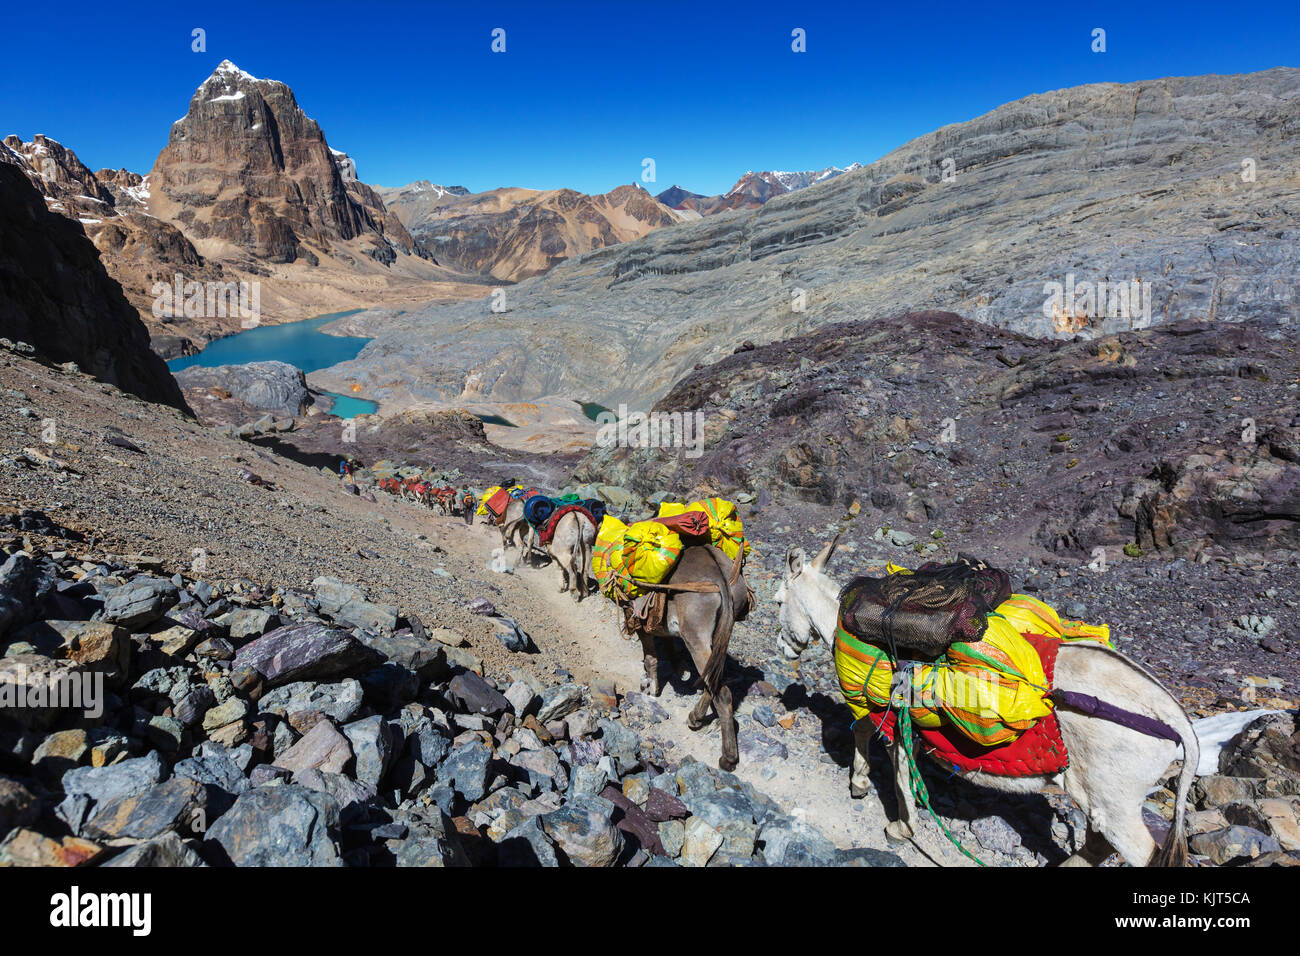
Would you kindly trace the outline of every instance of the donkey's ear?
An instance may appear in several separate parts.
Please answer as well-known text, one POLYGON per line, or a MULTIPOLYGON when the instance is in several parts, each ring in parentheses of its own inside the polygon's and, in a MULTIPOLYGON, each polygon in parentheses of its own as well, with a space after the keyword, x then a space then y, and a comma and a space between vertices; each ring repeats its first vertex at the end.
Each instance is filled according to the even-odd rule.
POLYGON ((787 573, 790 578, 798 576, 802 571, 806 563, 806 559, 805 554, 802 548, 796 546, 792 546, 787 550, 786 557, 787 573))
POLYGON ((833 553, 838 541, 841 532, 837 532, 834 536, 824 547, 812 561, 811 566, 819 572, 824 571, 825 567, 833 553))

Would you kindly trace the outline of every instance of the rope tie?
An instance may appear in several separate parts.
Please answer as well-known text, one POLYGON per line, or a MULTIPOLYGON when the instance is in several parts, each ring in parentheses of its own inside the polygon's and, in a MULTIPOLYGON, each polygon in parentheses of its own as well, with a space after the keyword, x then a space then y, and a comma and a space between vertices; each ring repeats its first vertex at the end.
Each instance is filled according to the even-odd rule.
POLYGON ((901 747, 909 768, 909 788, 914 800, 922 806, 946 838, 965 856, 981 867, 987 867, 985 863, 963 846, 932 807, 928 790, 914 756, 915 743, 914 728, 907 697, 912 685, 914 669, 918 666, 918 662, 910 660, 900 661, 891 654, 891 662, 895 669, 888 707, 897 713, 896 724, 895 745, 901 747))

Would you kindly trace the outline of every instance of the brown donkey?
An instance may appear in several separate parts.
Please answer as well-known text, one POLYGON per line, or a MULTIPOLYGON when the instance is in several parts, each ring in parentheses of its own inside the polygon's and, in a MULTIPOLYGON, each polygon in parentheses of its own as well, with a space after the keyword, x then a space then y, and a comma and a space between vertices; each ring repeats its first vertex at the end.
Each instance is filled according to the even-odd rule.
MULTIPOLYGON (((733 562, 711 545, 687 546, 673 571, 663 583, 664 589, 651 597, 652 605, 661 602, 662 616, 653 611, 633 629, 642 643, 645 673, 642 687, 656 697, 662 692, 655 641, 659 637, 682 639, 699 673, 700 698, 688 717, 688 725, 693 732, 704 727, 710 707, 717 713, 722 735, 722 752, 718 766, 729 771, 737 767, 739 756, 731 690, 723 683, 728 646, 734 623, 748 615, 750 591, 741 573, 743 554, 733 562)), ((670 643, 670 658, 676 659, 676 643, 670 643)))

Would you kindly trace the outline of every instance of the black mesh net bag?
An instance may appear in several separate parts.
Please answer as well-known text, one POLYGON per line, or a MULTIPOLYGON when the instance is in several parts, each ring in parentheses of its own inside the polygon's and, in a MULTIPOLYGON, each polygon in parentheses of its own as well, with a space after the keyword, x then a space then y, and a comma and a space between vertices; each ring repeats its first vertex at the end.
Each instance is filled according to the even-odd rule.
POLYGON ((1006 572, 963 554, 951 564, 926 563, 910 574, 898 573, 880 577, 856 576, 840 593, 841 626, 859 640, 897 651, 902 649, 931 658, 942 654, 951 643, 979 641, 987 626, 987 615, 1011 595, 1010 581, 1006 572))

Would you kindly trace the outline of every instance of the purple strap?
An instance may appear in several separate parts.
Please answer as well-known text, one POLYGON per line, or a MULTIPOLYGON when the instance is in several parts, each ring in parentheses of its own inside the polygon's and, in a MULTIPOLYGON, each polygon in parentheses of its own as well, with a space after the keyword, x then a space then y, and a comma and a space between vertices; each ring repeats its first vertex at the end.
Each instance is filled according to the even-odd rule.
POLYGON ((1059 704, 1084 714, 1107 720, 1149 736, 1166 739, 1176 743, 1181 743, 1181 738, 1176 731, 1162 721, 1129 711, 1110 704, 1090 695, 1059 689, 1052 691, 1051 697, 1059 704))

